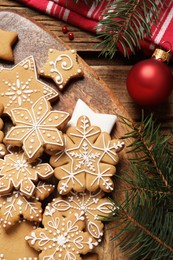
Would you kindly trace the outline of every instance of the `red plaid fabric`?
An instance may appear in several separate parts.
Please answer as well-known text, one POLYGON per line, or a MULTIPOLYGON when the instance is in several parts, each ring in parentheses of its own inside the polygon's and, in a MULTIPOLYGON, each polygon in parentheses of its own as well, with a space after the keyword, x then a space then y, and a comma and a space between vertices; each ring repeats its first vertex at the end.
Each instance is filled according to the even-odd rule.
MULTIPOLYGON (((19 1, 33 8, 35 8, 43 12, 53 16, 68 23, 81 28, 92 32, 96 32, 96 27, 102 18, 102 15, 108 2, 108 1, 104 0, 97 4, 93 3, 92 5, 86 5, 83 1, 79 1, 77 5, 72 0, 68 0, 68 9, 67 6, 67 0, 21 0, 19 1)), ((149 53, 155 49, 155 45, 158 45, 170 51, 171 45, 173 49, 173 1, 169 0, 164 0, 168 5, 160 12, 159 17, 159 21, 157 25, 152 25, 151 30, 152 34, 150 39, 146 38, 145 40, 140 43, 144 51, 149 53)))

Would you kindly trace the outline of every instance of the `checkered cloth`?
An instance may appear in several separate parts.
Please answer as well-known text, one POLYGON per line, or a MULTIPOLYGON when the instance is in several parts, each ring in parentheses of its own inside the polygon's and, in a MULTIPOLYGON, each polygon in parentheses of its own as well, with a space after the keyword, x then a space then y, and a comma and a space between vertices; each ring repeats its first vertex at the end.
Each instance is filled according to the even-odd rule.
MULTIPOLYGON (((86 5, 83 1, 79 1, 76 5, 72 0, 68 0, 68 9, 67 6, 67 0, 20 0, 22 3, 55 17, 68 23, 81 28, 85 30, 90 31, 96 33, 96 28, 102 18, 102 15, 109 1, 104 0, 97 4, 92 2, 92 5, 86 5)), ((160 12, 159 17, 159 21, 157 25, 152 24, 151 29, 151 38, 144 38, 146 39, 140 43, 144 51, 149 53, 158 45, 165 48, 165 49, 170 50, 173 45, 173 0, 164 0, 168 5, 160 12)))

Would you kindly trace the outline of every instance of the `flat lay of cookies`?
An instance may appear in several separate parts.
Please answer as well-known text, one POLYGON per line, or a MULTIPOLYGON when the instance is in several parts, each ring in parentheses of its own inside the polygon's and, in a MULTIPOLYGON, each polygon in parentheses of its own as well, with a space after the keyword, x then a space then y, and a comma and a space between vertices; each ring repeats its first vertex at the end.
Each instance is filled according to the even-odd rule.
POLYGON ((172 224, 173 152, 173 64, 172 60, 173 38, 171 32, 173 28, 173 2, 166 0, 166 6, 160 1, 144 1, 90 0, 39 0, 0 0, 0 260, 143 260, 173 259, 173 236, 169 229, 172 224), (151 24, 151 17, 155 17, 156 22, 151 24), (145 13, 151 12, 150 19, 145 13))

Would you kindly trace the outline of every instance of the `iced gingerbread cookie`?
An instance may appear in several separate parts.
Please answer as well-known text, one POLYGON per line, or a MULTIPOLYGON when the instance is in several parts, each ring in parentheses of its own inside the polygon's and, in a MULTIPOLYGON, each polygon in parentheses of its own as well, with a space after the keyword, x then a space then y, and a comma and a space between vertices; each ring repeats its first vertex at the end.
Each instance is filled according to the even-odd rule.
POLYGON ((18 34, 15 32, 11 32, 5 31, 1 29, 0 30, 0 59, 1 59, 9 61, 13 61, 14 59, 12 48, 13 44, 14 45, 18 38, 18 34))
POLYGON ((89 234, 95 238, 100 238, 103 234, 103 228, 104 226, 101 220, 104 216, 109 216, 112 212, 114 210, 114 206, 112 202, 107 198, 104 198, 104 194, 101 190, 97 192, 93 192, 85 191, 80 193, 74 192, 70 192, 67 196, 61 197, 59 197, 53 200, 52 207, 59 211, 62 215, 67 216, 73 212, 77 212, 79 215, 82 211, 84 218, 86 229, 89 233, 89 234))
POLYGON ((115 173, 116 171, 115 165, 119 162, 119 158, 117 153, 121 151, 124 147, 124 143, 116 139, 112 140, 109 134, 105 132, 101 132, 100 128, 95 126, 91 126, 90 121, 86 116, 83 116, 78 119, 77 126, 68 128, 68 129, 64 138, 65 140, 65 150, 56 153, 55 155, 51 156, 50 163, 55 169, 54 174, 56 178, 60 180, 58 184, 58 190, 60 194, 64 195, 68 193, 73 189, 74 191, 81 192, 86 189, 89 191, 95 191, 99 188, 106 192, 111 192, 114 188, 114 184, 111 178, 115 173))
POLYGON ((38 252, 37 252, 30 247, 29 246, 25 239, 25 236, 29 233, 33 231, 36 227, 33 223, 31 223, 24 221, 19 222, 16 226, 12 227, 8 230, 5 230, 1 225, 0 228, 0 260, 38 260, 38 252))
POLYGON ((43 224, 44 228, 38 228, 25 238, 28 242, 30 246, 37 250, 41 250, 41 254, 39 255, 39 259, 64 260, 71 259, 78 260, 82 259, 81 254, 85 254, 91 251, 94 247, 98 245, 98 243, 95 239, 90 236, 88 232, 83 231, 85 226, 84 223, 84 218, 82 214, 75 213, 71 214, 67 217, 65 217, 53 208, 51 202, 46 208, 43 217, 43 224))
POLYGON ((37 79, 36 67, 35 65, 34 58, 31 56, 22 61, 11 69, 3 68, 0 69, 0 84, 1 88, 0 97, 0 101, 4 106, 4 114, 11 115, 11 109, 16 108, 30 109, 33 104, 41 97, 44 96, 48 100, 52 101, 58 97, 58 92, 44 83, 37 79))
MULTIPOLYGON (((2 143, 4 138, 4 134, 2 130, 2 129, 4 125, 4 123, 2 119, 0 118, 0 158, 3 158, 8 152, 6 146, 2 143)), ((0 116, 3 114, 4 107, 0 102, 0 116)))
POLYGON ((41 97, 34 103, 30 109, 24 108, 13 108, 11 111, 11 116, 13 123, 15 126, 11 128, 5 137, 4 142, 13 146, 17 146, 22 147, 28 159, 28 161, 32 162, 36 159, 42 155, 43 151, 47 149, 60 150, 64 149, 64 143, 62 134, 60 130, 65 126, 70 118, 69 114, 65 112, 54 110, 52 110, 50 104, 45 97, 41 97))
POLYGON ((24 153, 20 151, 18 152, 12 152, 4 157, 4 159, 0 159, 0 194, 2 195, 12 191, 13 187, 14 188, 22 192, 25 196, 29 197, 33 195, 35 189, 35 185, 34 183, 38 181, 39 177, 41 179, 46 179, 50 178, 53 174, 53 170, 51 166, 47 163, 41 163, 41 160, 39 159, 33 164, 29 163, 24 153))
POLYGON ((81 69, 77 60, 77 54, 75 50, 71 50, 59 51, 55 49, 49 49, 48 54, 48 58, 46 62, 43 67, 39 70, 40 75, 53 79, 53 80, 60 90, 62 90, 66 84, 71 78, 75 78, 82 77, 83 73, 81 69))
POLYGON ((19 222, 21 219, 25 219, 29 221, 40 222, 42 221, 42 204, 37 200, 42 200, 48 196, 54 190, 54 186, 43 182, 39 182, 36 188, 35 196, 30 197, 32 198, 27 198, 19 191, 14 191, 5 195, 1 195, 0 198, 0 222, 3 227, 3 228, 7 229, 19 222))
POLYGON ((51 184, 41 181, 40 180, 35 188, 34 195, 34 196, 37 200, 41 200, 41 201, 48 197, 54 190, 55 189, 55 185, 51 184))

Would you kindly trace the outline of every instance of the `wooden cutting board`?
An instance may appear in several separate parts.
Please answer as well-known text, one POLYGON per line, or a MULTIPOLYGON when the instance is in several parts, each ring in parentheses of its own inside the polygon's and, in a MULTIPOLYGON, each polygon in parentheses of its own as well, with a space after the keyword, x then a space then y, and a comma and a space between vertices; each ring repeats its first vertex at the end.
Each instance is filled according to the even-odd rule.
MULTIPOLYGON (((130 119, 128 113, 119 101, 117 96, 115 96, 109 88, 87 64, 79 56, 79 61, 84 73, 84 78, 71 81, 65 89, 60 95, 59 100, 54 104, 54 108, 66 111, 70 113, 73 111, 76 101, 80 98, 86 102, 95 112, 102 113, 107 113, 119 115, 130 119)), ((54 48, 60 50, 70 49, 69 47, 49 32, 46 29, 27 18, 15 13, 8 11, 0 11, 0 28, 9 31, 14 31, 18 32, 19 40, 14 48, 15 64, 16 64, 28 56, 33 55, 38 67, 42 67, 42 66, 46 60, 47 52, 49 48, 54 48)), ((106 230, 102 243, 95 250, 99 255, 99 260, 125 260, 127 259, 120 251, 118 247, 116 247, 116 242, 110 241, 116 231, 114 230, 106 230)), ((118 120, 112 132, 112 137, 118 138, 124 135, 129 129, 118 120)), ((125 150, 120 155, 120 162, 117 168, 117 174, 121 174, 125 169, 128 170, 128 156, 125 150)), ((117 196, 116 189, 121 188, 123 184, 115 180, 115 190, 112 195, 113 197, 117 196)), ((0 66, 9 67, 15 66, 14 64, 0 63, 0 66)), ((43 81, 55 88, 51 81, 43 81)), ((109 228, 114 223, 108 223, 105 228, 109 228)), ((126 140, 126 146, 130 141, 131 140, 126 140)))

